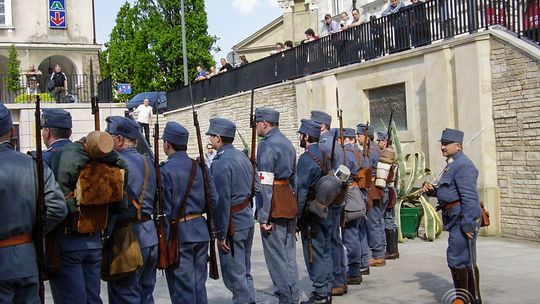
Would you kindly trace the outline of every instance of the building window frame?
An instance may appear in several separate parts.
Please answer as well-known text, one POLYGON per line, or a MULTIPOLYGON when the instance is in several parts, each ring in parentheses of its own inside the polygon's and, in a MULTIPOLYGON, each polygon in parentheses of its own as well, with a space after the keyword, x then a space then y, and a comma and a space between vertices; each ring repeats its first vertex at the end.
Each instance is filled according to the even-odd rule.
POLYGON ((4 9, 4 14, 3 12, 4 18, 4 23, 0 23, 0 27, 12 27, 12 0, 0 0, 2 3, 3 1, 4 9))

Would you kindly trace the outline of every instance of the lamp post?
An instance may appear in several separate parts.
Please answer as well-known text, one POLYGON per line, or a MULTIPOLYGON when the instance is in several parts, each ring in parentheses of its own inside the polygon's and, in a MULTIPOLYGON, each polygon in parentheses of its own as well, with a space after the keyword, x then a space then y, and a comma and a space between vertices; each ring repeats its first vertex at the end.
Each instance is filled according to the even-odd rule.
POLYGON ((184 4, 184 0, 181 0, 181 18, 182 36, 182 40, 183 60, 184 84, 186 86, 190 85, 190 81, 188 78, 187 56, 187 54, 186 35, 185 24, 185 15, 184 4))

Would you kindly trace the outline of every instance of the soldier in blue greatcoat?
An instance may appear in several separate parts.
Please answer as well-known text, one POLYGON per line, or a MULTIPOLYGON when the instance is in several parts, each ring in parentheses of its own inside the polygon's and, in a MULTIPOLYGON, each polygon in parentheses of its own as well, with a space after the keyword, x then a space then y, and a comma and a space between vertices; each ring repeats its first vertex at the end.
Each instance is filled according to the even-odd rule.
POLYGON ((296 164, 296 154, 292 143, 279 131, 279 112, 271 108, 263 107, 255 110, 257 134, 262 138, 257 149, 257 168, 261 184, 261 190, 256 199, 257 204, 256 217, 260 224, 262 240, 266 263, 280 304, 298 303, 299 299, 298 272, 296 260, 296 240, 295 236, 297 204, 293 192, 296 164))
MULTIPOLYGON (((332 295, 342 295, 347 292, 347 286, 345 280, 345 273, 346 269, 344 248, 342 239, 340 234, 341 218, 344 206, 344 201, 335 201, 330 210, 329 216, 332 218, 332 235, 331 242, 332 252, 333 274, 334 277, 332 295)), ((337 169, 340 165, 344 164, 344 156, 340 144, 336 141, 336 132, 330 130, 332 119, 330 115, 322 111, 315 110, 311 112, 311 119, 320 125, 321 132, 319 144, 326 157, 332 159, 331 164, 333 170, 337 169)))
MULTIPOLYGON (((82 234, 72 231, 72 214, 70 218, 65 221, 53 232, 57 239, 60 252, 60 266, 57 272, 50 277, 50 285, 53 298, 55 303, 102 303, 100 296, 100 265, 102 258, 102 245, 100 233, 90 233, 82 234)), ((70 113, 61 109, 43 109, 43 128, 42 132, 44 141, 49 149, 44 151, 43 160, 50 165, 54 172, 57 172, 59 157, 62 151, 72 143, 69 139, 71 134, 72 122, 70 113)))
POLYGON ((476 263, 476 241, 480 224, 481 209, 477 191, 477 185, 478 171, 473 163, 462 151, 462 145, 464 133, 459 130, 446 128, 442 133, 440 141, 442 154, 447 160, 447 165, 436 187, 428 183, 423 184, 422 191, 431 196, 436 196, 438 201, 437 209, 443 211, 443 222, 445 230, 449 232, 447 255, 447 264, 450 269, 457 294, 463 295, 463 291, 468 291, 470 299, 461 298, 462 302, 466 302, 472 299, 476 299, 476 303, 482 302, 479 291, 479 272, 476 263))
MULTIPOLYGON (((207 278, 207 267, 209 243, 210 237, 206 221, 203 215, 206 205, 202 169, 198 162, 187 155, 187 146, 189 134, 186 128, 175 122, 168 121, 162 135, 164 152, 168 157, 161 167, 164 206, 163 210, 165 214, 164 229, 170 247, 178 243, 177 258, 175 262, 165 270, 169 292, 172 303, 184 303, 202 304, 207 303, 207 295, 205 285, 207 278)), ((208 181, 210 186, 212 181, 208 181)))
POLYGON ((372 126, 367 126, 364 124, 357 124, 357 138, 361 147, 366 140, 368 144, 367 147, 370 161, 372 168, 372 184, 368 192, 368 198, 372 203, 372 207, 368 209, 366 227, 367 225, 368 244, 371 251, 371 257, 369 260, 369 266, 379 267, 385 265, 386 244, 385 225, 384 215, 386 210, 388 195, 386 191, 380 190, 376 187, 374 182, 376 177, 377 167, 377 163, 382 155, 382 151, 378 145, 374 142, 374 130, 372 126))
POLYGON ((151 159, 147 156, 139 154, 136 149, 139 126, 134 120, 119 116, 112 116, 107 118, 107 132, 113 136, 114 148, 126 162, 129 172, 127 184, 130 204, 128 208, 122 211, 109 220, 110 233, 114 233, 115 229, 132 226, 138 241, 143 259, 143 266, 129 276, 108 282, 108 291, 109 303, 153 303, 153 292, 156 281, 157 243, 157 237, 156 228, 152 218, 154 211, 154 206, 156 190, 156 182, 155 169, 151 159))
MULTIPOLYGON (((35 161, 28 155, 13 150, 10 141, 13 136, 13 125, 10 111, 0 102, 0 168, 0 219, 2 223, 0 227, 0 303, 22 303, 36 304, 40 303, 39 294, 39 283, 36 250, 33 237, 36 229, 37 176, 35 161)), ((67 213, 67 209, 60 189, 54 178, 52 171, 45 164, 44 169, 44 192, 45 204, 47 212, 44 216, 45 225, 42 230, 49 232, 64 219, 67 213)))
POLYGON ((310 298, 301 304, 317 304, 331 303, 332 294, 331 294, 333 279, 332 251, 331 246, 332 224, 332 219, 329 214, 325 219, 321 219, 310 213, 306 207, 307 203, 315 199, 316 190, 316 185, 320 178, 324 176, 331 168, 329 160, 324 158, 322 150, 319 143, 320 131, 320 124, 308 119, 302 119, 299 131, 300 142, 300 146, 307 150, 299 157, 297 168, 297 180, 296 191, 298 203, 298 208, 299 228, 302 233, 302 242, 305 262, 308 273, 313 286, 314 290, 310 298), (317 163, 316 158, 322 166, 317 163))
POLYGON ((348 221, 342 231, 343 242, 347 252, 347 261, 348 263, 346 281, 347 285, 359 285, 362 281, 362 277, 361 266, 368 267, 367 249, 367 237, 365 232, 367 192, 363 183, 361 186, 360 182, 364 177, 362 171, 371 167, 369 159, 365 157, 356 143, 356 133, 354 129, 350 128, 344 128, 344 135, 346 156, 351 172, 349 192, 346 200, 357 200, 358 202, 360 213, 358 218, 348 221))
POLYGON ((212 161, 211 170, 217 194, 216 204, 214 208, 214 216, 216 228, 220 261, 224 284, 233 294, 233 302, 238 304, 255 303, 255 290, 251 273, 251 252, 254 230, 254 221, 251 203, 258 183, 258 179, 253 166, 251 162, 244 152, 236 149, 233 145, 236 132, 236 124, 224 118, 212 118, 207 132, 211 145, 218 152, 212 161))

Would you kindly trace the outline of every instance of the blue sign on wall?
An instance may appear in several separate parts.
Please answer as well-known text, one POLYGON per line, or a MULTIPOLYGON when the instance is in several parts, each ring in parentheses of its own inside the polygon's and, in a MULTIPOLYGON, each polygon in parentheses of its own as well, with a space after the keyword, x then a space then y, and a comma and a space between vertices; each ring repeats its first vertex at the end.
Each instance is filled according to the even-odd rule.
POLYGON ((66 28, 66 15, 65 0, 49 0, 49 24, 50 28, 62 28, 60 29, 66 28))
POLYGON ((117 87, 117 93, 120 94, 131 94, 132 92, 131 88, 131 84, 118 84, 117 87))

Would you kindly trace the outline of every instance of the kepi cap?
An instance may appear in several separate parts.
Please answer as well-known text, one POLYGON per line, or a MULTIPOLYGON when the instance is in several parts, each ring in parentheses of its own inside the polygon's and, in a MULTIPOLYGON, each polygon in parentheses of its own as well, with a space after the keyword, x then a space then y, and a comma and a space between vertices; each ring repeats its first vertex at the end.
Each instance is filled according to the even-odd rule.
POLYGON ((187 129, 178 123, 176 122, 168 121, 164 129, 162 138, 163 140, 175 145, 187 145, 189 136, 189 133, 187 129))
POLYGON ((111 116, 106 118, 107 125, 106 132, 112 135, 119 135, 133 140, 137 139, 139 132, 139 127, 138 123, 131 119, 125 117, 117 116, 111 116))
POLYGON ((52 109, 42 109, 42 126, 48 128, 55 128, 72 129, 72 119, 71 115, 68 111, 61 109, 52 109))
POLYGON ((216 117, 209 120, 210 124, 207 133, 206 131, 206 135, 217 135, 225 137, 234 138, 236 133, 236 125, 228 119, 216 117))

